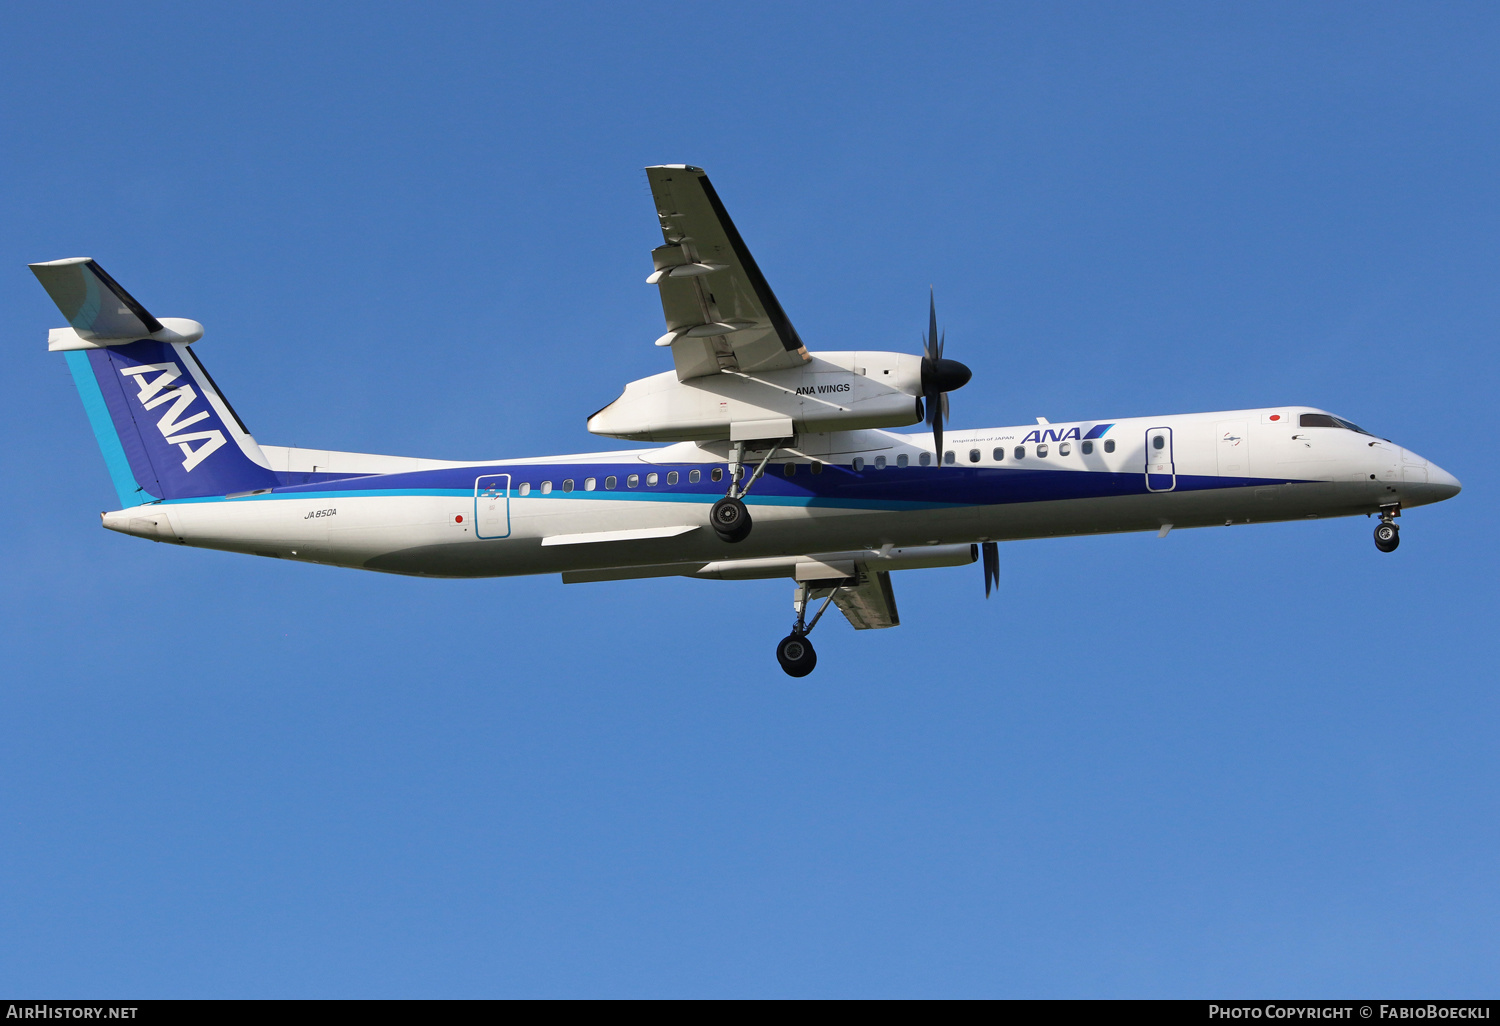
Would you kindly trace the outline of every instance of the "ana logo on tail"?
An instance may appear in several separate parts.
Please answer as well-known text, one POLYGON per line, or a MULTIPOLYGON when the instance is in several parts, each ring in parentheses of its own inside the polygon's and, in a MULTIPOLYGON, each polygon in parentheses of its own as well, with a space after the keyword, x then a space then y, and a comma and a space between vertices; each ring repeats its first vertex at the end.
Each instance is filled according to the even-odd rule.
POLYGON ((168 403, 172 404, 156 423, 167 443, 178 445, 184 455, 183 468, 190 473, 206 458, 226 443, 225 435, 218 430, 181 433, 187 428, 210 417, 210 412, 203 410, 179 420, 198 397, 191 384, 172 385, 182 374, 181 368, 172 362, 124 367, 119 373, 133 378, 138 387, 138 399, 145 410, 151 410, 168 403), (160 375, 149 380, 147 376, 153 372, 160 375))

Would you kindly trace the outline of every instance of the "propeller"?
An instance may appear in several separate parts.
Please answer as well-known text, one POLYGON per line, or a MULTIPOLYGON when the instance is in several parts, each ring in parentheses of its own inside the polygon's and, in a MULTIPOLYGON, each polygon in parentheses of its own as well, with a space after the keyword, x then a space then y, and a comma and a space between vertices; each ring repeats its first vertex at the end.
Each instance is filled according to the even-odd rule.
POLYGON ((935 310, 935 297, 930 287, 929 330, 923 341, 923 358, 921 362, 921 384, 927 423, 932 429, 937 458, 940 466, 943 458, 943 424, 949 414, 948 393, 965 385, 972 376, 971 370, 960 362, 943 358, 945 335, 938 332, 935 310))
POLYGON ((999 581, 999 560, 997 543, 991 541, 982 543, 982 549, 983 569, 985 581, 985 593, 987 600, 991 593, 992 585, 998 591, 999 581))

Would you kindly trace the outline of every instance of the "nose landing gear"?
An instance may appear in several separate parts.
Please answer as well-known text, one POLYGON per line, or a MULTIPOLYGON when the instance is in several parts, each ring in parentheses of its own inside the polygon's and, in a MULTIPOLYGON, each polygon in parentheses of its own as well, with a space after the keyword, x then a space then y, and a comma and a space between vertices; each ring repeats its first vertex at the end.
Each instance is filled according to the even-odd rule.
POLYGON ((1399 526, 1394 523, 1394 518, 1400 515, 1400 505, 1381 506, 1380 515, 1380 522, 1374 530, 1374 542, 1379 551, 1387 553, 1394 551, 1400 544, 1399 526))

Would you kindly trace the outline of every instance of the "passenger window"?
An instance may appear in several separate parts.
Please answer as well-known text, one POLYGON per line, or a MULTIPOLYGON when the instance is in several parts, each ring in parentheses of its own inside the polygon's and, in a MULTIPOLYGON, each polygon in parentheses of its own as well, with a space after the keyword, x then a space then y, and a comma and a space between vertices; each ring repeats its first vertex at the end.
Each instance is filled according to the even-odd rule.
POLYGON ((1106 453, 1110 453, 1114 452, 1116 447, 1115 440, 1111 439, 1106 439, 1104 442, 1104 450, 1106 453))
POLYGON ((723 477, 723 468, 716 467, 711 470, 711 480, 714 482, 720 482, 723 477))
POLYGON ((855 457, 852 462, 852 467, 854 471, 858 472, 863 470, 865 461, 862 457, 855 457))
POLYGON ((653 487, 657 485, 659 480, 659 477, 657 473, 653 472, 648 474, 646 478, 646 483, 648 487, 653 487))
POLYGON ((667 476, 667 484, 670 486, 678 484, 679 478, 679 473, 675 471, 670 471, 667 476))
POLYGON ((1152 440, 1152 447, 1157 450, 1162 450, 1165 445, 1165 436, 1158 434, 1152 440))
POLYGON ((1069 442, 1062 442, 1059 446, 1059 456, 1068 456, 1071 452, 1071 446, 1069 442))
POLYGON ((701 471, 696 469, 689 471, 689 483, 694 484, 699 483, 701 479, 701 471))
POLYGON ((1014 458, 1018 460, 1024 459, 1026 455, 1026 450, 1024 446, 1016 446, 1013 451, 1014 458))
POLYGON ((897 466, 900 468, 906 468, 909 463, 909 456, 904 453, 897 455, 897 466))
POLYGON ((943 461, 945 465, 954 465, 956 459, 954 451, 949 450, 944 453, 943 461))
POLYGON ((972 463, 979 463, 981 456, 980 449, 971 449, 969 452, 969 461, 972 463))
POLYGON ((887 462, 885 455, 880 455, 875 458, 875 469, 885 469, 887 462))
POLYGON ((1093 453, 1093 441, 1083 441, 1081 444, 1081 450, 1083 455, 1089 455, 1093 453))
POLYGON ((992 457, 994 461, 999 462, 1004 460, 1005 456, 1005 452, 1004 447, 995 447, 992 452, 992 457))
POLYGON ((784 476, 789 477, 795 476, 796 470, 796 463, 789 462, 784 465, 784 476))
POLYGON ((563 492, 568 493, 572 492, 574 489, 574 483, 573 479, 565 479, 562 484, 562 488, 563 492))
POLYGON ((552 482, 549 480, 541 482, 541 494, 550 494, 552 490, 552 482))
POLYGON ((530 486, 529 482, 524 482, 519 485, 518 494, 521 496, 525 496, 529 494, 530 490, 530 486))
POLYGON ((1048 455, 1049 447, 1045 444, 1038 444, 1036 451, 1038 458, 1046 458, 1048 455))
POLYGON ((584 491, 592 491, 596 489, 596 479, 592 477, 585 479, 584 486, 584 491))
POLYGON ((923 467, 927 467, 931 465, 932 454, 927 452, 922 452, 919 456, 919 464, 923 467))
POLYGON ((627 476, 627 488, 634 488, 638 486, 639 482, 639 474, 632 474, 627 476))
POLYGON ((823 464, 815 461, 810 468, 810 473, 817 475, 823 473, 823 464))
POLYGON ((605 488, 608 490, 614 490, 617 486, 617 477, 613 476, 608 476, 605 480, 605 488))

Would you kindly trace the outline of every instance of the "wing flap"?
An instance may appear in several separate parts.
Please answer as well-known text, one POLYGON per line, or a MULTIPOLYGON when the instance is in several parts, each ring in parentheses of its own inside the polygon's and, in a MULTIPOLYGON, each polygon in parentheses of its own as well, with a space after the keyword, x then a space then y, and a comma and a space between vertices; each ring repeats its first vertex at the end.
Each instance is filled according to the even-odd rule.
MULTIPOLYGON (((834 603, 856 630, 881 629, 898 626, 900 622, 890 578, 890 571, 861 574, 857 584, 841 587, 834 594, 834 603)), ((814 589, 809 600, 819 600, 827 595, 831 589, 814 589)))

